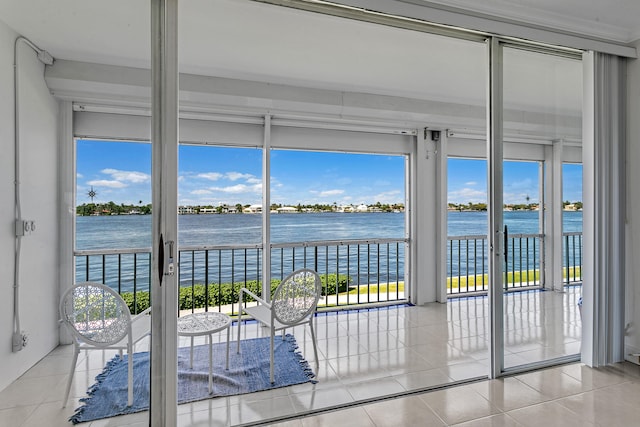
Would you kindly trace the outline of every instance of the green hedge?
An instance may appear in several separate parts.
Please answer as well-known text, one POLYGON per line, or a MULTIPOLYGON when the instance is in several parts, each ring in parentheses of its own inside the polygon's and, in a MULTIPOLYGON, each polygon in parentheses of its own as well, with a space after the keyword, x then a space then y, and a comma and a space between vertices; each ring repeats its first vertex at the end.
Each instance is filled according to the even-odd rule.
POLYGON ((134 308, 134 292, 125 292, 121 294, 122 297, 128 306, 132 314, 140 313, 145 310, 149 307, 150 295, 149 291, 139 291, 136 293, 135 304, 134 308))
MULTIPOLYGON (((255 280, 251 281, 219 284, 211 283, 208 287, 209 299, 208 297, 209 306, 227 305, 237 303, 238 293, 240 288, 244 287, 260 296, 261 285, 255 280)), ((197 284, 193 286, 181 287, 179 291, 179 309, 184 310, 194 308, 204 308, 206 304, 206 292, 205 285, 201 284, 197 284)), ((333 274, 327 275, 320 275, 322 286, 322 295, 326 295, 347 292, 352 281, 350 276, 342 274, 339 275, 333 274)), ((133 292, 126 292, 121 295, 129 307, 132 313, 138 313, 149 307, 149 291, 138 291, 136 295, 134 308, 134 296, 133 292)), ((280 279, 271 279, 271 291, 273 292, 280 283, 280 279)))

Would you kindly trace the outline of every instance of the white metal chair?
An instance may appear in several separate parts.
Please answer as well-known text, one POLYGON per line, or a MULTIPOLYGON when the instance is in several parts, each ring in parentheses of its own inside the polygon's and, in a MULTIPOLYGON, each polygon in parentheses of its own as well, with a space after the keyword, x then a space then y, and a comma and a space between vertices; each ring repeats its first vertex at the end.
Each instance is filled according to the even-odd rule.
POLYGON ((99 283, 85 282, 75 285, 64 293, 61 299, 59 309, 60 321, 65 324, 73 336, 74 340, 74 354, 66 391, 62 407, 66 406, 80 349, 117 349, 122 359, 123 350, 127 350, 128 358, 128 406, 133 404, 133 346, 150 333, 150 308, 133 317, 126 303, 118 293, 109 287, 99 283))
POLYGON ((261 323, 270 328, 270 382, 274 383, 274 337, 276 332, 282 330, 284 335, 285 328, 308 323, 311 333, 317 369, 319 365, 316 340, 313 323, 314 316, 321 293, 321 279, 315 271, 308 269, 301 269, 292 273, 283 280, 275 290, 270 303, 259 297, 252 292, 245 288, 241 288, 239 296, 237 353, 240 353, 241 320, 243 311, 261 323), (243 307, 243 294, 249 295, 259 303, 254 306, 243 307))

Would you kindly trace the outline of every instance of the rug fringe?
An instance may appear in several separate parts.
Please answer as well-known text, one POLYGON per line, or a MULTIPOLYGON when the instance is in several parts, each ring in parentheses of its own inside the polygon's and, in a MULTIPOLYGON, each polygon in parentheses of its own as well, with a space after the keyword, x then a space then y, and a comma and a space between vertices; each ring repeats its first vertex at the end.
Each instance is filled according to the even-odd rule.
POLYGON ((304 373, 309 379, 312 384, 317 384, 319 380, 313 379, 317 376, 313 371, 308 362, 299 350, 299 347, 296 341, 294 335, 287 333, 285 336, 285 340, 289 343, 291 348, 290 351, 293 352, 304 373))
MULTIPOLYGON (((115 366, 120 360, 120 356, 116 354, 106 365, 102 372, 95 377, 96 383, 91 386, 87 391, 87 397, 80 398, 79 401, 81 403, 85 403, 89 402, 103 381, 104 381, 115 366)), ((81 423, 80 418, 84 411, 86 407, 84 404, 76 409, 74 414, 67 420, 74 424, 81 423)))

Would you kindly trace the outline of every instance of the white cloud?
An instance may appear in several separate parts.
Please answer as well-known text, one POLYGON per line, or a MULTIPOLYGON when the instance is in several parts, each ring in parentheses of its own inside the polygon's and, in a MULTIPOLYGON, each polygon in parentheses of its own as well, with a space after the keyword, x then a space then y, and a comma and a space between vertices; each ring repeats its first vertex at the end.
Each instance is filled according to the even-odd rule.
POLYGON ((532 203, 538 200, 538 183, 530 178, 520 180, 507 182, 504 183, 504 194, 503 198, 505 203, 510 204, 532 203), (527 196, 529 197, 529 201, 527 202, 527 196))
POLYGON ((327 190, 319 192, 319 196, 322 197, 336 196, 339 195, 344 194, 344 190, 339 189, 336 189, 332 190, 327 190))
POLYGON ((210 172, 208 173, 202 173, 197 175, 198 178, 201 178, 213 181, 215 181, 220 179, 224 176, 220 173, 214 172, 210 172))
POLYGON ((79 179, 83 178, 83 175, 81 173, 77 173, 77 178, 79 179))
POLYGON ((520 191, 525 192, 529 191, 536 192, 535 190, 537 187, 537 183, 532 180, 527 178, 522 180, 516 181, 508 181, 504 183, 505 188, 508 188, 514 191, 520 191))
POLYGON ((124 188, 128 186, 128 185, 120 181, 112 180, 93 180, 86 183, 90 185, 98 187, 119 188, 124 188))
POLYGON ((238 184, 233 186, 221 187, 211 187, 210 190, 215 191, 219 191, 224 193, 235 194, 252 193, 256 193, 261 192, 262 186, 258 185, 249 186, 244 184, 238 184))
POLYGON ((351 178, 347 177, 342 177, 340 178, 334 179, 334 182, 339 185, 344 186, 349 186, 353 181, 351 178))
POLYGON ((125 181, 133 183, 139 183, 148 182, 150 179, 150 175, 142 172, 136 171, 125 171, 114 169, 103 169, 101 172, 108 175, 111 175, 112 178, 118 181, 125 181))
POLYGON ((486 192, 470 188, 464 188, 448 192, 448 202, 453 203, 485 203, 487 200, 487 196, 486 192))
POLYGON ((373 196, 373 202, 377 202, 389 204, 392 203, 403 203, 404 201, 402 197, 402 192, 399 190, 391 190, 393 191, 383 192, 373 196))
POLYGON ((200 189, 192 191, 191 190, 190 194, 197 195, 207 195, 213 193, 209 190, 203 189, 200 189))
POLYGON ((474 186, 478 184, 476 181, 470 181, 468 182, 467 182, 463 185, 470 186, 474 186))
POLYGON ((246 174, 238 172, 229 172, 225 174, 226 178, 232 181, 235 181, 241 179, 249 180, 252 179, 256 179, 253 175, 249 174, 246 174))

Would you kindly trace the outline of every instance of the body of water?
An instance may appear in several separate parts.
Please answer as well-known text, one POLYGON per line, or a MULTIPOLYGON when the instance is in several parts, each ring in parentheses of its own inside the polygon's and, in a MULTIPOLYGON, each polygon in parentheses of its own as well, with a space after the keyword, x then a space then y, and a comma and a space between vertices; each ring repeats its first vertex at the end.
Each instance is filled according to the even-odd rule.
MULTIPOLYGON (((405 215, 401 213, 307 213, 303 214, 272 214, 271 219, 271 242, 276 243, 286 243, 314 241, 393 238, 402 240, 405 236, 405 215)), ((261 239, 262 216, 253 214, 235 214, 211 215, 179 215, 179 247, 259 244, 261 239)), ((76 250, 99 249, 151 248, 151 215, 76 217, 76 250)), ((91 259, 88 269, 85 257, 78 257, 76 261, 77 281, 85 280, 89 270, 89 279, 108 282, 120 281, 124 290, 131 290, 135 279, 137 289, 148 288, 149 255, 140 254, 135 259, 129 256, 107 261, 106 271, 102 272, 100 260, 91 259), (123 277, 115 277, 119 264, 123 277)), ((258 277, 261 271, 259 250, 255 249, 238 253, 224 252, 216 255, 217 259, 207 259, 208 269, 222 281, 258 277), (234 270, 236 263, 240 268, 240 274, 234 270)), ((486 235, 487 212, 448 212, 448 236, 486 235)), ((509 234, 535 234, 539 232, 539 213, 532 211, 504 212, 504 220, 509 229, 509 234)), ((388 266, 385 257, 383 265, 374 267, 389 273, 385 280, 393 281, 404 276, 404 247, 398 248, 392 246, 372 249, 390 254, 388 266)), ((195 276, 205 277, 205 255, 196 253, 185 259, 181 258, 182 270, 189 275, 181 274, 181 285, 204 281, 195 276)), ((279 268, 285 272, 301 266, 310 255, 299 249, 296 254, 272 251, 272 272, 279 268), (293 261, 302 257, 304 261, 293 261)), ((565 232, 582 231, 582 212, 563 212, 563 226, 565 232)), ((319 271, 328 270, 332 258, 346 262, 347 250, 340 250, 325 254, 327 261, 320 260, 319 271)), ((363 281, 370 281, 367 260, 360 263, 352 261, 348 271, 352 275, 363 275, 363 281)), ((455 254, 449 261, 451 275, 458 275, 460 264, 455 254)), ((349 248, 349 257, 355 260, 361 260, 360 247, 349 248)))
MULTIPOLYGON (((398 213, 359 213, 355 214, 333 213, 309 213, 305 214, 275 214, 271 216, 271 239, 273 243, 352 239, 405 238, 405 215, 398 213)), ((212 214, 208 215, 179 215, 179 246, 225 245, 234 244, 257 244, 261 242, 262 219, 260 215, 248 214, 235 214, 221 215, 212 214)), ((125 216, 76 217, 76 250, 96 249, 151 248, 151 215, 132 215, 125 216)), ((486 234, 487 224, 487 212, 448 212, 448 236, 481 235, 486 234)), ((511 234, 534 234, 539 232, 539 212, 531 211, 504 212, 504 221, 511 234)), ((567 211, 563 213, 563 231, 568 232, 582 232, 582 212, 567 211)))
MULTIPOLYGON (((271 219, 271 242, 276 243, 352 239, 397 238, 404 238, 405 228, 405 216, 399 213, 306 213, 304 214, 272 214, 271 219)), ((252 214, 209 214, 205 215, 180 215, 178 219, 179 237, 179 246, 198 246, 259 244, 261 240, 262 219, 260 215, 252 214)), ((151 215, 131 215, 129 216, 84 216, 76 218, 76 250, 96 249, 151 248, 151 215)))

